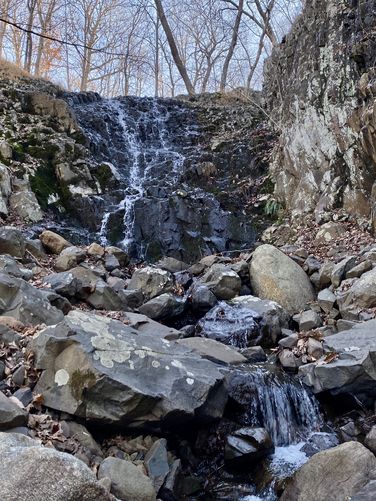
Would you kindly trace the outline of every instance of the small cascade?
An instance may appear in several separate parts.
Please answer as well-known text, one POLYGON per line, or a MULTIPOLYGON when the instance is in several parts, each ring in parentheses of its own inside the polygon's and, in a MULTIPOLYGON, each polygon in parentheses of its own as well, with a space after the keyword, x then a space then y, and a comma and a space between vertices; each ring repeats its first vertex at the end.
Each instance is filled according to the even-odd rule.
MULTIPOLYGON (((230 375, 228 383, 231 400, 231 411, 227 418, 243 427, 261 427, 266 429, 271 437, 275 447, 274 453, 258 465, 262 469, 258 472, 256 484, 251 484, 254 479, 251 469, 248 483, 234 484, 221 480, 231 494, 228 498, 219 496, 215 499, 240 499, 244 501, 277 501, 275 486, 281 481, 290 476, 309 459, 310 455, 338 444, 335 434, 322 431, 324 424, 317 400, 309 392, 297 377, 287 374, 275 367, 265 364, 236 370, 230 375), (249 496, 243 493, 248 488, 249 496)), ((221 486, 221 481, 215 487, 221 486)))
POLYGON ((207 337, 238 348, 244 348, 260 344, 263 340, 264 333, 262 319, 256 312, 242 305, 230 305, 223 301, 221 301, 212 309, 198 322, 196 330, 199 335, 203 337, 207 337))
POLYGON ((310 433, 321 430, 322 420, 317 402, 307 391, 299 379, 292 377, 285 373, 276 373, 260 368, 249 373, 249 388, 252 388, 253 396, 250 400, 246 420, 248 425, 265 427, 269 433, 275 446, 284 446, 300 442, 310 433))

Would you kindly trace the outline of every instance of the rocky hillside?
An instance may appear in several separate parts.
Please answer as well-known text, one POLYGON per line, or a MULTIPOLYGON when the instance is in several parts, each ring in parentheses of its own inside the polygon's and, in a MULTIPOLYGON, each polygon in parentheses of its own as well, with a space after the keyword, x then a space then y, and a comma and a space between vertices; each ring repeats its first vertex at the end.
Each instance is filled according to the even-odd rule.
POLYGON ((110 244, 121 244, 137 259, 155 260, 166 254, 192 262, 204 254, 248 247, 255 240, 256 232, 264 225, 263 208, 270 188, 267 179, 267 168, 273 137, 264 124, 264 118, 258 109, 236 94, 225 96, 204 96, 192 101, 159 100, 130 98, 106 100, 95 94, 68 94, 51 84, 22 76, 18 78, 3 78, 0 83, 3 114, 0 121, 1 147, 1 214, 5 219, 10 212, 13 217, 53 228, 58 224, 62 232, 77 242, 85 242, 88 234, 110 244))
POLYGON ((272 170, 276 183, 276 196, 295 214, 314 211, 318 218, 333 208, 343 207, 348 213, 369 218, 374 210, 375 153, 376 141, 374 127, 376 30, 375 25, 375 2, 371 0, 350 1, 346 0, 313 0, 307 2, 304 11, 280 47, 275 49, 265 68, 265 94, 268 110, 280 134, 279 144, 275 151, 272 170))

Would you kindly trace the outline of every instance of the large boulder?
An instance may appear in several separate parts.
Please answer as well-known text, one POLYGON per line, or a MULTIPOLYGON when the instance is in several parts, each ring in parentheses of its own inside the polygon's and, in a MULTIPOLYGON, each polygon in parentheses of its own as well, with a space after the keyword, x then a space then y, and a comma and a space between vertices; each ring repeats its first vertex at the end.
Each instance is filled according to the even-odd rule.
POLYGON ((119 500, 130 501, 156 501, 156 495, 151 480, 136 466, 132 463, 118 458, 108 457, 101 464, 98 471, 98 479, 109 478, 111 481, 111 493, 116 496, 119 500))
POLYGON ((64 238, 56 233, 49 230, 44 230, 41 234, 39 238, 47 250, 53 254, 60 254, 64 249, 72 246, 73 245, 64 238))
POLYGON ((43 279, 43 283, 59 294, 70 299, 74 298, 78 300, 84 300, 96 309, 113 310, 120 310, 125 309, 125 302, 122 297, 99 276, 91 270, 82 266, 78 266, 68 271, 49 275, 43 279))
POLYGON ((147 426, 157 428, 174 423, 179 424, 193 418, 207 419, 221 417, 228 396, 223 384, 224 377, 218 365, 202 358, 190 349, 156 336, 137 331, 122 322, 76 310, 69 313, 61 323, 43 330, 33 342, 30 349, 36 354, 36 368, 43 371, 34 392, 43 394, 45 406, 90 420, 133 426, 147 426))
POLYGON ((60 272, 66 271, 70 269, 75 267, 83 261, 85 260, 86 254, 85 250, 75 246, 71 246, 64 249, 60 254, 56 260, 55 265, 56 270, 60 272))
POLYGON ((55 324, 61 321, 64 317, 63 312, 52 304, 54 304, 64 310, 69 307, 64 299, 57 294, 51 291, 38 289, 21 279, 16 278, 0 272, 0 315, 10 316, 26 324, 30 324, 34 325, 43 323, 47 325, 55 324))
POLYGON ((274 301, 260 299, 254 296, 246 295, 248 296, 240 296, 232 300, 230 304, 240 305, 249 309, 257 313, 262 319, 265 325, 265 330, 267 331, 270 338, 270 343, 275 344, 281 334, 283 328, 288 328, 289 326, 290 316, 287 311, 274 301))
POLYGON ((0 228, 0 254, 8 254, 17 258, 24 258, 26 248, 26 244, 25 239, 22 233, 19 229, 8 226, 0 228))
POLYGON ((152 319, 156 320, 165 319, 176 317, 180 315, 184 312, 185 306, 185 300, 171 293, 165 293, 153 298, 147 302, 139 308, 140 313, 145 315, 152 319))
POLYGON ((245 348, 251 346, 261 345, 269 342, 268 333, 260 316, 252 310, 239 304, 235 305, 231 305, 222 301, 206 314, 199 322, 196 327, 196 334, 200 336, 209 338, 223 343, 241 348, 245 348))
POLYGON ((1 497, 2 501, 12 501, 16 500, 23 501, 31 500, 68 501, 111 501, 111 496, 100 484, 93 473, 83 462, 68 454, 59 452, 52 448, 43 447, 35 440, 17 433, 0 433, 0 469, 1 497))
POLYGON ((358 319, 359 314, 362 310, 376 306, 376 268, 363 274, 360 279, 356 280, 354 284, 350 288, 350 289, 343 294, 339 296, 337 300, 341 314, 344 319, 353 320, 358 319))
POLYGON ((306 384, 312 387, 315 393, 329 391, 334 394, 351 393, 356 395, 360 400, 372 402, 376 395, 376 320, 370 320, 354 326, 350 329, 325 338, 326 351, 336 354, 335 359, 329 363, 321 363, 320 361, 299 367, 299 372, 306 384))
POLYGON ((348 442, 316 454, 295 473, 282 494, 281 501, 315 501, 319 500, 342 501, 349 499, 371 480, 376 479, 376 458, 371 452, 358 442, 348 442))
POLYGON ((203 277, 202 280, 219 300, 227 300, 232 299, 240 293, 241 285, 241 280, 238 274, 230 268, 222 264, 213 264, 203 277))
POLYGON ((14 213, 18 215, 22 220, 33 223, 37 223, 43 219, 43 213, 41 209, 37 199, 34 193, 30 190, 23 190, 12 194, 10 197, 9 203, 10 207, 14 213))
POLYGON ((267 244, 260 246, 254 251, 250 265, 250 279, 252 287, 256 295, 262 299, 267 299, 275 301, 292 314, 297 313, 304 309, 307 304, 314 300, 313 288, 308 276, 298 264, 275 247, 267 244))
POLYGON ((48 117, 50 120, 52 119, 56 120, 61 128, 66 131, 71 133, 77 130, 78 126, 75 116, 68 104, 63 99, 59 99, 45 92, 36 91, 28 93, 28 111, 39 115, 48 117))
POLYGON ((142 268, 135 271, 128 286, 129 289, 134 290, 140 290, 143 292, 144 296, 150 299, 167 292, 171 291, 173 287, 173 278, 170 272, 166 270, 149 266, 148 267, 142 268))

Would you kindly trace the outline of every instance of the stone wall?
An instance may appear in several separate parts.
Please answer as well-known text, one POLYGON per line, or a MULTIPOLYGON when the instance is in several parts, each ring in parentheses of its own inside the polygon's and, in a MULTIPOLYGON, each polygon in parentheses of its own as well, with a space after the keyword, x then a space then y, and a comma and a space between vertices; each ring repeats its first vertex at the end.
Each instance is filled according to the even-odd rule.
POLYGON ((274 50, 265 67, 265 85, 264 89, 268 111, 281 137, 275 150, 274 161, 271 170, 276 183, 275 188, 276 195, 294 215, 315 211, 318 218, 326 210, 341 206, 353 214, 367 217, 371 214, 374 201, 376 165, 376 68, 376 0, 309 0, 290 33, 278 48, 274 50))

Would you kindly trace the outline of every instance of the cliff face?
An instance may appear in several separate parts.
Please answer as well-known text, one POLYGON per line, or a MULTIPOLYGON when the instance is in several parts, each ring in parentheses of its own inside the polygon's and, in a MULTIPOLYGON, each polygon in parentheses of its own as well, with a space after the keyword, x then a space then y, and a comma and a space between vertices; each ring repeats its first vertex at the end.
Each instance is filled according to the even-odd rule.
POLYGON ((376 197, 376 67, 376 0, 309 0, 285 41, 275 50, 265 66, 265 85, 264 89, 268 112, 280 134, 280 139, 275 151, 272 173, 276 183, 275 188, 276 195, 294 215, 314 211, 318 218, 327 208, 342 207, 351 213, 368 217, 372 212, 376 197))

